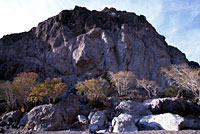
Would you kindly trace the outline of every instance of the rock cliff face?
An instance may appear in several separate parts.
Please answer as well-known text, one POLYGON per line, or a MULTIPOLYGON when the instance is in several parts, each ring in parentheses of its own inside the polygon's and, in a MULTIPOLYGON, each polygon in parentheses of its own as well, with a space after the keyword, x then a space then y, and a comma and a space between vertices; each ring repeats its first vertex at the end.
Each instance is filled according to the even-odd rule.
POLYGON ((149 24, 144 16, 138 16, 134 13, 130 13, 125 11, 118 11, 113 8, 106 8, 100 12, 96 11, 90 11, 85 8, 76 6, 73 10, 65 10, 43 22, 39 23, 37 27, 32 28, 29 32, 4 36, 0 41, 0 79, 12 79, 17 73, 25 71, 31 71, 38 72, 42 78, 51 77, 62 77, 69 85, 73 85, 78 80, 90 77, 97 77, 106 75, 106 72, 111 71, 127 70, 131 71, 140 78, 146 77, 144 78, 155 80, 162 85, 165 81, 159 73, 159 67, 167 67, 171 64, 177 64, 184 63, 188 64, 188 61, 183 53, 176 48, 168 45, 165 41, 165 37, 158 34, 151 24, 149 24))

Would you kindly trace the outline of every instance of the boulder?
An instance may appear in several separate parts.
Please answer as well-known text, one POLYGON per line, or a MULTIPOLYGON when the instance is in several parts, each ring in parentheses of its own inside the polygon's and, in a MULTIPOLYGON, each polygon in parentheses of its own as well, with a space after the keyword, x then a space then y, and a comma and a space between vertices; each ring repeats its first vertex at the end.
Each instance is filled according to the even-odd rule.
POLYGON ((83 115, 78 115, 78 121, 83 124, 88 124, 88 119, 83 115))
POLYGON ((91 112, 88 118, 90 121, 89 129, 94 130, 95 130, 95 131, 100 129, 100 128, 104 127, 104 126, 107 122, 107 118, 105 112, 103 111, 98 111, 94 112, 91 112))
POLYGON ((5 112, 6 112, 7 103, 5 102, 0 102, 0 116, 5 112))
POLYGON ((4 133, 5 131, 3 127, 0 127, 0 133, 4 133))
POLYGON ((168 130, 177 131, 183 128, 185 124, 185 122, 184 117, 177 115, 169 113, 163 113, 165 114, 153 115, 146 116, 142 118, 141 118, 137 124, 137 125, 140 131, 141 130, 168 130))
POLYGON ((18 110, 14 111, 12 111, 3 115, 0 120, 0 126, 3 125, 15 126, 16 127, 22 115, 22 112, 18 110))
POLYGON ((124 113, 125 114, 121 114, 117 117, 113 118, 112 123, 113 132, 134 132, 138 131, 138 129, 135 125, 135 123, 133 117, 131 115, 124 113))
POLYGON ((159 98, 155 99, 145 100, 143 103, 144 106, 149 109, 152 113, 156 114, 165 113, 172 113, 182 115, 192 114, 196 114, 198 115, 200 111, 200 106, 189 101, 185 100, 181 98, 159 98))
POLYGON ((19 122, 19 126, 23 126, 21 127, 25 126, 28 121, 28 113, 25 113, 22 118, 21 118, 19 122))
POLYGON ((90 130, 93 132, 99 130, 99 126, 95 124, 89 124, 88 129, 89 127, 89 131, 90 130))
POLYGON ((29 128, 35 130, 43 130, 47 131, 52 130, 50 131, 59 130, 67 129, 68 128, 70 124, 72 124, 78 113, 80 108, 79 100, 76 96, 72 96, 65 99, 63 100, 57 104, 51 104, 41 105, 34 108, 24 116, 20 122, 23 124, 26 120, 28 118, 26 125, 26 128, 29 128))
POLYGON ((185 117, 184 117, 186 122, 184 128, 185 129, 191 129, 200 130, 200 116, 193 115, 189 115, 185 117))
POLYGON ((147 115, 151 115, 152 114, 150 110, 145 107, 142 103, 134 101, 128 100, 129 101, 124 101, 120 102, 120 103, 115 109, 120 112, 122 113, 126 113, 132 115, 132 117, 136 120, 140 119, 142 117, 147 115))
POLYGON ((80 103, 81 103, 80 108, 80 113, 78 114, 83 115, 87 117, 90 113, 90 110, 93 108, 88 104, 82 104, 81 100, 80 103))

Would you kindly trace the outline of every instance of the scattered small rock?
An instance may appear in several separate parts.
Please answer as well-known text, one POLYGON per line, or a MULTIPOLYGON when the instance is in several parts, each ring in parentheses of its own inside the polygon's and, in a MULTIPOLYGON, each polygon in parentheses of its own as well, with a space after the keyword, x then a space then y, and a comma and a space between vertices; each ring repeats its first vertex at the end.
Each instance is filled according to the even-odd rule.
POLYGON ((78 115, 78 120, 79 122, 84 124, 88 124, 88 119, 83 115, 78 115))

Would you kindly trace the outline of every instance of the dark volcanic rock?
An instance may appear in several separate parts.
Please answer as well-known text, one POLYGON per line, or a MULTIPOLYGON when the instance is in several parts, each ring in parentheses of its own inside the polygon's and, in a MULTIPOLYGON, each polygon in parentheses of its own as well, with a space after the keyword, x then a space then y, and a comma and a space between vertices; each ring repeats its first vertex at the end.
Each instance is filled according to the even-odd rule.
POLYGON ((120 103, 115 109, 118 111, 120 111, 120 113, 126 113, 132 115, 132 117, 135 121, 143 117, 143 116, 152 115, 152 112, 148 109, 141 103, 135 101, 127 100, 129 101, 124 101, 120 102, 120 103))
POLYGON ((22 112, 18 110, 14 111, 12 111, 3 115, 0 119, 0 126, 8 125, 9 126, 16 127, 22 115, 22 112))
POLYGON ((155 114, 166 113, 172 113, 182 115, 199 115, 200 110, 200 106, 189 101, 185 100, 181 98, 159 98, 155 99, 145 100, 143 103, 151 112, 155 114))
POLYGON ((160 67, 167 67, 171 64, 189 63, 188 62, 185 55, 176 48, 167 45, 164 37, 158 34, 151 24, 149 24, 144 16, 138 16, 134 13, 130 13, 125 11, 118 11, 113 8, 106 8, 102 11, 90 11, 85 8, 79 7, 76 6, 74 10, 65 10, 43 22, 39 23, 37 27, 33 28, 28 32, 4 36, 0 41, 0 79, 11 79, 19 72, 29 71, 38 72, 42 78, 51 77, 62 77, 69 85, 73 85, 78 80, 90 77, 98 77, 106 74, 106 72, 111 71, 127 70, 131 71, 140 78, 144 77, 148 79, 156 80, 160 85, 164 86, 166 81, 161 76, 159 72, 160 67))
POLYGON ((7 103, 5 102, 1 102, 0 105, 0 117, 5 111, 6 113, 6 109, 7 103))
POLYGON ((35 130, 42 130, 51 131, 68 129, 75 119, 80 109, 80 106, 78 98, 74 96, 75 97, 68 97, 68 98, 63 100, 57 104, 54 105, 52 104, 41 105, 34 108, 24 116, 21 120, 19 124, 21 125, 25 125, 26 123, 26 128, 32 129, 35 130))

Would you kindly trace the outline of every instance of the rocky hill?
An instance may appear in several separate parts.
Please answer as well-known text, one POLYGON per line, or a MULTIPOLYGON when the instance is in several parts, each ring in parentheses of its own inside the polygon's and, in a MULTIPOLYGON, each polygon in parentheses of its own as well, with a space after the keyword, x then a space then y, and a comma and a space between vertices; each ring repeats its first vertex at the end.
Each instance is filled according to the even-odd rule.
POLYGON ((189 63, 184 54, 176 48, 167 44, 164 36, 158 34, 153 26, 146 20, 145 16, 138 16, 134 13, 130 13, 125 11, 118 11, 113 8, 106 8, 101 11, 90 11, 85 8, 76 6, 73 10, 64 10, 57 15, 46 20, 38 24, 38 26, 33 28, 28 32, 4 36, 0 41, 0 79, 11 79, 17 74, 21 72, 29 72, 31 71, 39 73, 42 79, 48 77, 62 77, 64 81, 68 83, 68 85, 73 85, 78 80, 85 79, 89 77, 94 77, 105 76, 108 71, 122 71, 127 70, 131 71, 139 77, 137 78, 145 78, 157 81, 160 85, 164 85, 165 81, 162 77, 159 72, 160 67, 167 67, 172 64, 189 63))
MULTIPOLYGON (((106 8, 101 11, 90 11, 85 8, 76 6, 74 10, 65 10, 55 16, 50 18, 43 22, 39 23, 37 27, 33 28, 28 32, 4 36, 0 41, 0 79, 6 80, 15 80, 0 83, 0 98, 4 98, 0 102, 0 133, 42 133, 47 131, 54 133, 56 130, 59 133, 87 133, 134 132, 143 131, 140 133, 199 133, 200 125, 199 84, 199 78, 200 74, 198 69, 184 68, 178 67, 178 76, 184 79, 188 83, 175 83, 183 86, 175 86, 165 90, 160 90, 166 95, 162 96, 157 96, 157 89, 155 81, 163 87, 165 87, 166 79, 160 72, 160 67, 168 67, 173 64, 187 64, 193 68, 199 67, 198 63, 188 61, 183 53, 176 48, 168 45, 165 41, 165 37, 158 34, 151 24, 150 25, 144 16, 138 16, 134 13, 129 13, 125 11, 118 11, 113 8, 106 8), (120 71, 128 77, 125 83, 121 89, 117 85, 115 80, 111 86, 112 79, 93 79, 83 82, 90 82, 85 84, 79 82, 76 86, 77 91, 81 87, 81 93, 70 90, 66 87, 73 87, 77 81, 92 78, 107 77, 109 71, 116 72, 120 71), (150 95, 150 90, 146 89, 149 94, 135 94, 136 92, 126 92, 125 97, 119 93, 117 89, 126 90, 125 84, 133 86, 134 80, 138 83, 144 82, 145 79, 154 80, 149 82, 156 94, 150 95), (168 95, 165 91, 171 91, 174 95, 168 95), (54 77, 59 77, 67 83, 67 85, 60 80, 54 77), (161 131, 149 131, 147 130, 163 130, 161 131), (55 79, 46 79, 48 76, 55 79), (37 82, 38 74, 41 76, 37 82), (137 78, 146 78, 142 80, 138 80, 137 78), (194 129, 199 131, 188 130, 186 129, 194 129), (16 75, 21 72, 25 72, 20 75, 16 75), (115 94, 115 88, 119 95, 115 94), (64 94, 65 87, 67 94, 64 94)), ((142 91, 143 89, 137 86, 137 88, 131 88, 131 91, 142 91)), ((170 78, 175 80, 176 73, 170 78)), ((111 77, 115 73, 109 73, 111 77)))

